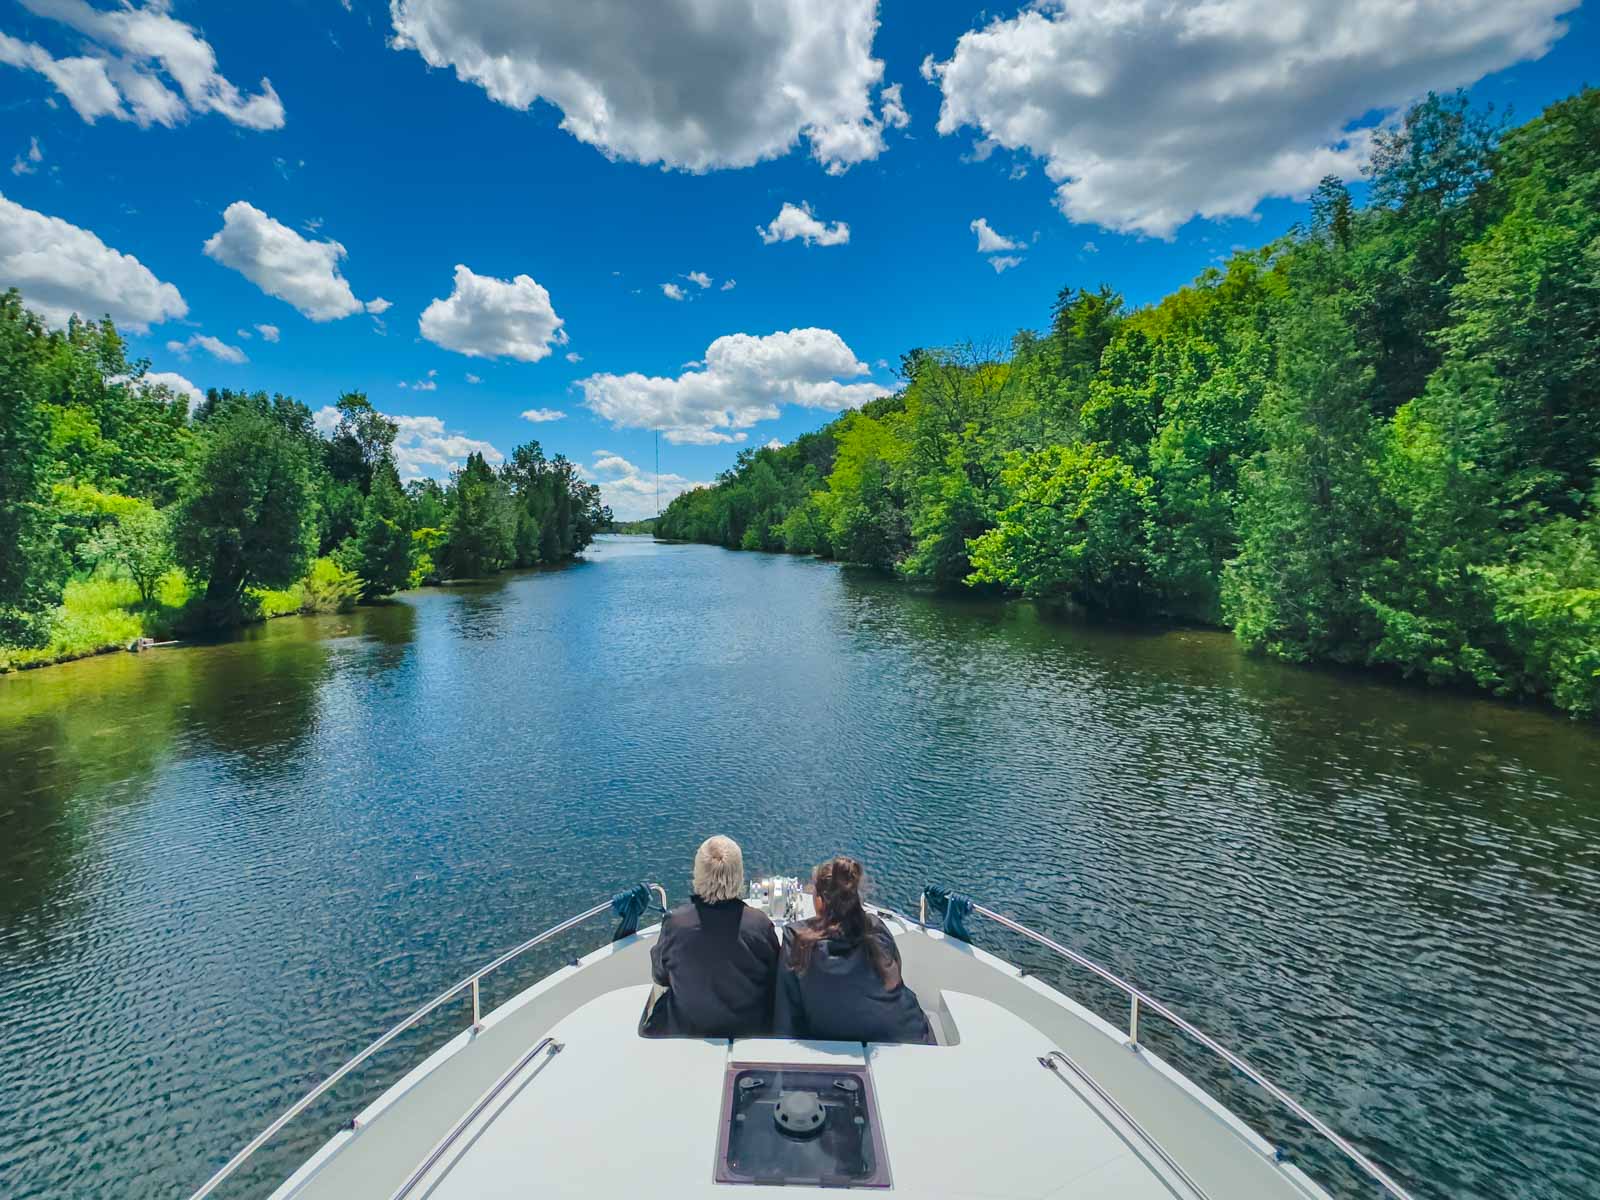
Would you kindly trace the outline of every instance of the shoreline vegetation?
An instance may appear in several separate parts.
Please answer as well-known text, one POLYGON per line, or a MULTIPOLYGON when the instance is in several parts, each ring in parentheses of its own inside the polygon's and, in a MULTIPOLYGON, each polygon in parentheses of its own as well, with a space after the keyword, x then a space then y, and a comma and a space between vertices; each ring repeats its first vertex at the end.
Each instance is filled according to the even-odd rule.
POLYGON ((408 588, 490 576, 504 569, 563 563, 581 553, 612 520, 596 486, 582 481, 575 464, 530 442, 519 447, 496 469, 475 453, 445 483, 419 478, 402 485, 393 448, 399 429, 359 391, 340 396, 321 428, 311 408, 287 396, 212 389, 192 411, 187 397, 147 378, 148 361, 128 362, 123 341, 110 319, 50 331, 13 290, 0 296, 0 673, 63 662, 124 648, 142 638, 160 641, 221 631, 278 616, 346 611, 408 588))
POLYGON ((1061 290, 1047 331, 1021 330, 1007 346, 910 351, 901 360, 902 388, 780 448, 746 449, 714 485, 676 496, 654 527, 659 539, 814 555, 879 568, 940 589, 1022 596, 1053 607, 1230 629, 1246 648, 1292 661, 1334 663, 1551 704, 1578 718, 1600 714, 1600 90, 1588 88, 1514 129, 1470 107, 1463 95, 1431 96, 1378 136, 1361 203, 1334 177, 1316 189, 1309 222, 1259 250, 1243 249, 1155 305, 1131 310, 1113 288, 1061 290))

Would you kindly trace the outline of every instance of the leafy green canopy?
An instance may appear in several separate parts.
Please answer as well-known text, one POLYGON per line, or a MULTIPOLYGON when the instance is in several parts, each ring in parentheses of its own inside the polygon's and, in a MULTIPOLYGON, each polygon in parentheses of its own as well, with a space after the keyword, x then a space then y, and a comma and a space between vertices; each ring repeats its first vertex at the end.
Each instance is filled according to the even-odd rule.
POLYGON ((361 391, 339 396, 337 426, 324 438, 309 407, 287 396, 213 389, 190 414, 187 398, 148 380, 148 362, 128 362, 121 339, 109 321, 47 331, 12 291, 0 297, 0 663, 48 661, 126 642, 140 632, 161 634, 297 611, 334 611, 420 584, 566 560, 582 552, 611 520, 597 487, 582 480, 576 467, 561 456, 547 460, 537 442, 518 447, 498 472, 477 455, 446 485, 419 479, 402 489, 395 459, 396 423, 379 413, 361 391))
POLYGON ((1600 92, 1589 88, 1509 132, 1458 96, 1430 97, 1378 141, 1365 209, 1331 178, 1313 195, 1311 222, 1270 246, 1242 253, 1157 304, 1131 312, 1111 287, 1062 289, 1045 332, 1019 331, 1008 347, 914 350, 901 360, 902 389, 782 448, 746 450, 714 486, 677 497, 658 520, 656 536, 813 554, 879 567, 936 587, 986 587, 1123 616, 1226 624, 1249 646, 1286 658, 1364 664, 1430 680, 1546 698, 1579 715, 1600 712, 1600 92))

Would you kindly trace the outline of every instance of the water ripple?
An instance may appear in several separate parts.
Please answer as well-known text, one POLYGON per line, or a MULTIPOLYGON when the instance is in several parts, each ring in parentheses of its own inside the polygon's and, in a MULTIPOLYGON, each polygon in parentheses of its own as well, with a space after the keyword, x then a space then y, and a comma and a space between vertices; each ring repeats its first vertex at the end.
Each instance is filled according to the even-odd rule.
MULTIPOLYGON (((499 950, 637 878, 657 878, 681 896, 694 844, 714 828, 740 839, 751 869, 797 870, 841 847, 867 860, 883 899, 910 905, 923 882, 946 881, 1055 934, 1154 991, 1272 1074, 1428 1198, 1581 1197, 1600 1179, 1600 998, 1600 736, 1536 712, 1248 659, 1220 635, 1057 625, 1022 607, 943 601, 815 561, 611 540, 581 566, 406 599, 347 617, 273 622, 230 644, 90 661, 0 680, 0 1194, 99 1198, 182 1194, 368 1037, 499 950)), ((464 1013, 448 1012, 351 1079, 266 1153, 232 1195, 260 1194, 411 1060, 459 1029, 464 1013)), ((1150 1021, 1145 1036, 1324 1177, 1366 1195, 1245 1082, 1150 1021)), ((999 930, 985 942, 1121 1021, 1121 999, 999 930)), ((490 992, 501 999, 604 936, 594 927, 530 955, 490 992)))

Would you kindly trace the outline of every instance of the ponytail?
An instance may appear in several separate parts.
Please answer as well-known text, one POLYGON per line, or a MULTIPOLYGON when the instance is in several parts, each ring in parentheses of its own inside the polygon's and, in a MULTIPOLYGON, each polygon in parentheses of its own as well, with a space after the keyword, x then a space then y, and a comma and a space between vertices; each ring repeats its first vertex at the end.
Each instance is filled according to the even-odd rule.
POLYGON ((869 925, 861 894, 864 869, 858 860, 840 855, 816 867, 813 877, 814 892, 823 905, 823 916, 811 921, 791 925, 790 963, 795 972, 803 975, 809 967, 816 945, 824 940, 833 939, 863 946, 886 987, 893 988, 900 984, 898 967, 869 925))

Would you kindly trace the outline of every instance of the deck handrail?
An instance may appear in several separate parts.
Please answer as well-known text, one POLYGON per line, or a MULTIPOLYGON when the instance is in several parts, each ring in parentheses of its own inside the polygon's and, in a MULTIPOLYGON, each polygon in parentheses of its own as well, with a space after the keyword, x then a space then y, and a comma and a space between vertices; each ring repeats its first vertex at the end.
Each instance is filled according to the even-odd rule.
MULTIPOLYGON (((1126 1137, 1106 1117, 1104 1110, 1108 1110, 1125 1124, 1183 1185, 1196 1200, 1209 1200, 1207 1194, 1155 1137, 1088 1071, 1060 1049, 1053 1049, 1038 1059, 1040 1064, 1060 1076, 1060 1065, 1065 1065, 1092 1094, 1102 1107, 1095 1110, 1104 1122, 1120 1136, 1126 1137)), ((1173 1191, 1170 1182, 1163 1180, 1168 1190, 1173 1191)))
MULTIPOLYGON (((612 901, 608 899, 565 920, 509 950, 433 998, 392 1027, 343 1064, 298 1100, 254 1138, 190 1196, 189 1200, 205 1200, 261 1147, 348 1074, 403 1033, 446 1003, 470 989, 472 1002, 472 1031, 482 1028, 480 984, 482 979, 527 951, 596 916, 612 910, 612 901)), ((653 883, 648 886, 659 895, 663 910, 667 907, 666 891, 660 884, 653 883)))
POLYGON ((547 1035, 499 1077, 451 1128, 391 1196, 389 1200, 404 1200, 450 1149, 465 1130, 534 1059, 548 1052, 552 1057, 563 1049, 563 1045, 547 1035))
MULTIPOLYGON (((1130 997, 1128 1036, 1130 1047, 1139 1050, 1138 1029, 1141 1006, 1164 1018, 1262 1088, 1266 1093, 1332 1145, 1395 1200, 1416 1199, 1378 1165, 1253 1065, 1181 1016, 1170 1007, 1098 963, 1013 919, 972 901, 972 911, 1038 944, 1085 969, 1130 997)), ((928 929, 926 893, 921 897, 918 923, 928 929)))

